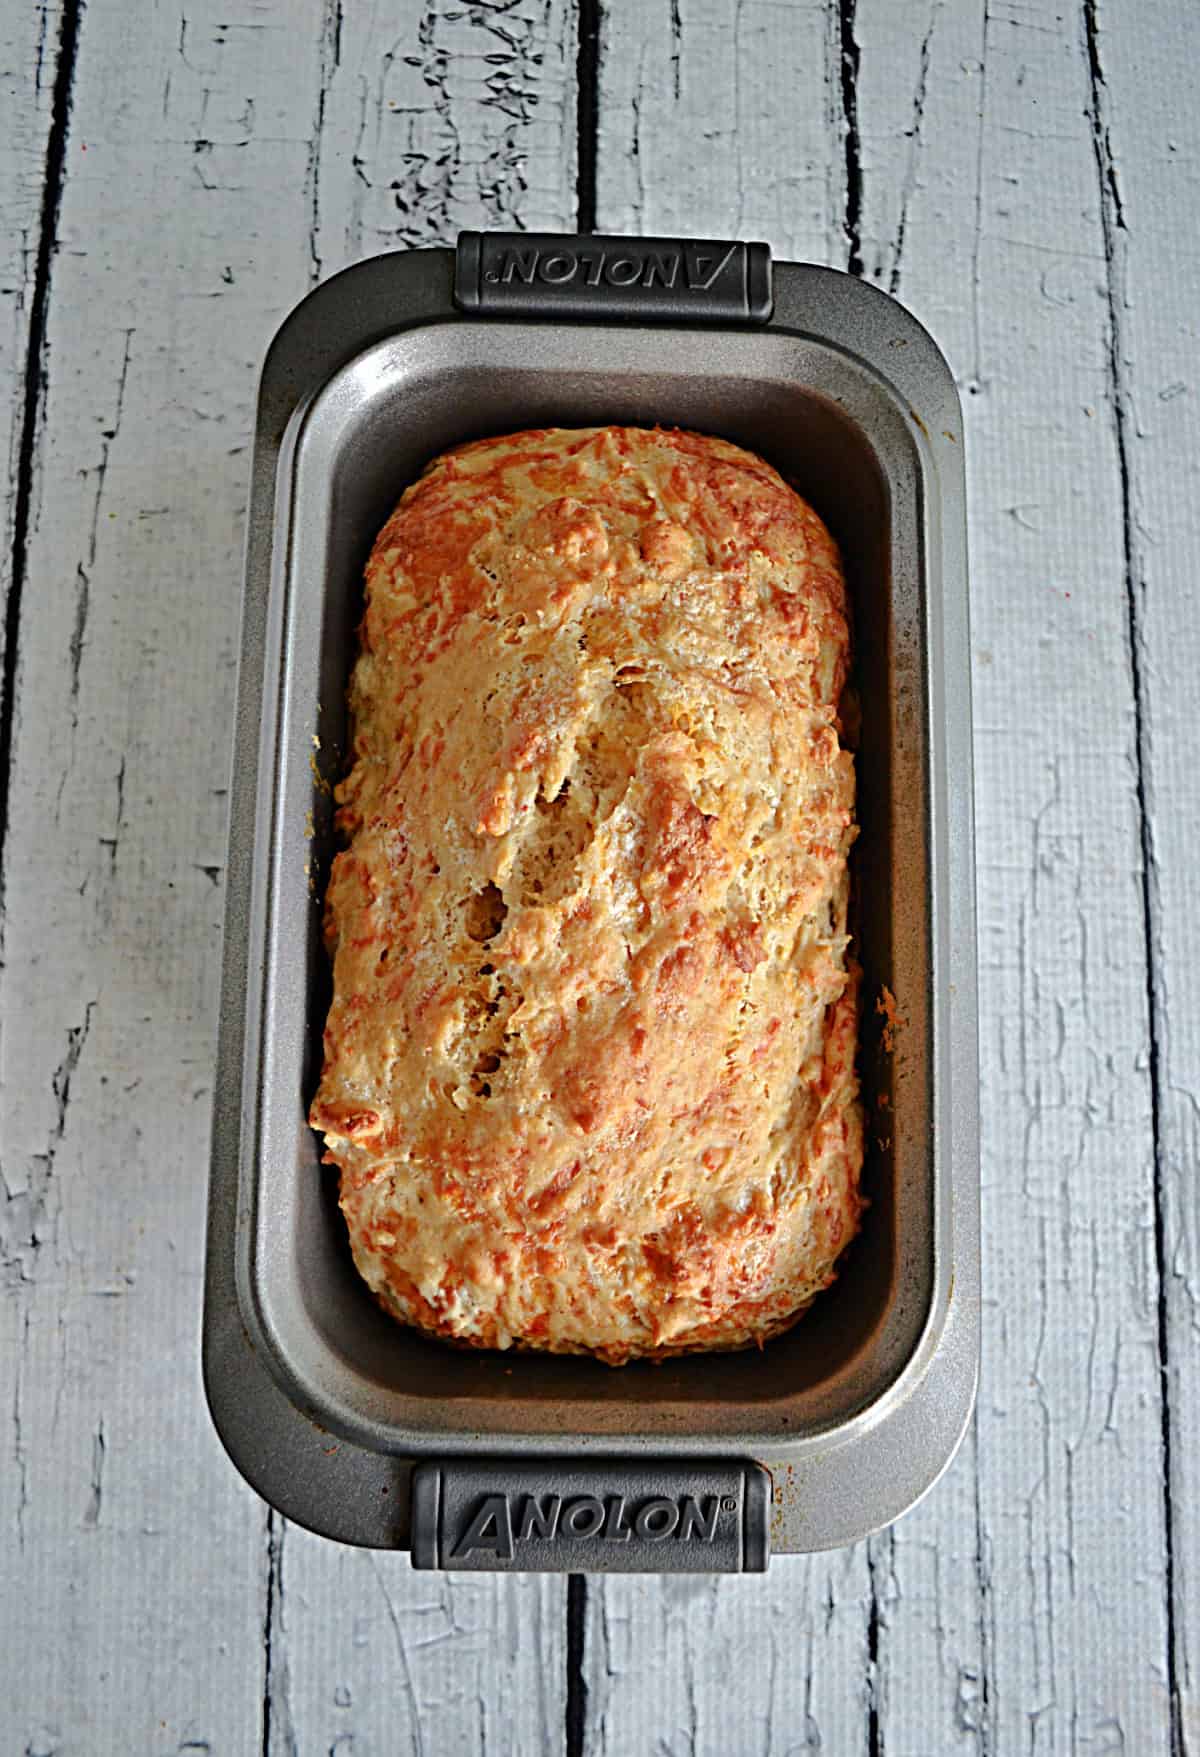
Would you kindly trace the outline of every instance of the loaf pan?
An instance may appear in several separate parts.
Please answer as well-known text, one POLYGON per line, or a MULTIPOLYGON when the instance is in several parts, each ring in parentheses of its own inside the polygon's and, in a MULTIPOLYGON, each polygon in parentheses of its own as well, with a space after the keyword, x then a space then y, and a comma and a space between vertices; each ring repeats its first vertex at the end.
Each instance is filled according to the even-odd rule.
POLYGON ((960 409, 948 365, 916 320, 884 293, 834 270, 772 261, 764 245, 464 234, 458 249, 403 252, 363 262, 318 288, 288 317, 271 345, 260 385, 246 560, 205 1296, 204 1373, 212 1415, 233 1461, 270 1504, 311 1529, 353 1544, 405 1548, 424 1566, 681 1569, 762 1568, 769 1553, 841 1546, 893 1520, 927 1490, 950 1460, 973 1405, 979 1336, 977 1050, 967 583, 960 409), (854 931, 865 980, 860 1068, 868 1119, 864 1223, 832 1286, 792 1330, 758 1351, 610 1368, 585 1358, 456 1351, 397 1325, 377 1309, 353 1268, 331 1174, 304 1117, 317 1079, 330 979, 318 925, 333 844, 330 789, 346 757, 345 691, 354 653, 363 568, 373 537, 403 488, 437 452, 468 439, 541 425, 671 424, 723 436, 764 455, 815 505, 842 545, 853 604, 860 837, 853 856, 854 931))

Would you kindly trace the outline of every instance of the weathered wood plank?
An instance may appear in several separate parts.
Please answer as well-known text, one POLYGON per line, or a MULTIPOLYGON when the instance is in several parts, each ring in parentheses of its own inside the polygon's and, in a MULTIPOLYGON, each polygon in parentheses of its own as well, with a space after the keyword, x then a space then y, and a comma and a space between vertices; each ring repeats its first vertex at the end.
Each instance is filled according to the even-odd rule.
MULTIPOLYGON (((748 0, 734 9, 703 0, 656 0, 635 10, 608 9, 601 41, 598 219, 603 230, 765 238, 783 256, 845 265, 853 244, 847 226, 847 119, 843 110, 842 45, 838 9, 823 4, 780 7, 748 0)), ((586 1750, 599 1754, 650 1751, 674 1755, 761 1750, 769 1757, 818 1748, 847 1755, 870 1748, 872 1582, 865 1544, 832 1556, 776 1559, 765 1579, 592 1578, 588 1584, 586 1750)))
POLYGON ((304 143, 288 137, 283 96, 311 64, 301 38, 265 27, 258 11, 137 7, 78 15, 79 36, 56 255, 46 314, 45 397, 29 526, 5 866, 3 1310, 15 1346, 3 1359, 11 1442, 3 1450, 5 1590, 11 1608, 0 1740, 6 1750, 172 1749, 190 1739, 233 1751, 257 1746, 262 1706, 263 1513, 224 1460, 199 1393, 197 1338, 240 524, 255 363, 275 312, 290 294, 288 194, 303 176, 304 143))
POLYGON ((328 0, 322 47, 322 80, 313 123, 309 192, 313 273, 325 275, 361 257, 389 249, 451 244, 462 228, 573 230, 575 195, 575 7, 572 0, 513 0, 509 3, 465 6, 452 0, 372 10, 340 8, 328 0))
MULTIPOLYGON (((980 11, 975 5, 896 8, 861 0, 855 15, 858 62, 856 91, 862 183, 861 246, 864 274, 910 304, 929 326, 961 372, 971 369, 973 334, 972 280, 976 217, 975 170, 981 122, 980 11)), ((977 1418, 950 1470, 928 1499, 889 1532, 870 1540, 877 1590, 876 1697, 885 1750, 901 1757, 1004 1749, 994 1741, 991 1665, 990 1539, 979 1508, 979 1451, 989 1432, 986 1385, 977 1418)), ((975 534, 979 441, 974 432, 972 396, 967 398, 972 528, 972 598, 976 632, 989 579, 975 534)), ((990 1253, 985 1253, 985 1324, 994 1323, 990 1253)), ((986 963, 981 972, 985 1021, 988 1005, 986 963)), ((981 787, 976 788, 977 813, 987 809, 981 787)), ((989 1111, 989 1089, 984 1083, 984 1115, 989 1111)))
POLYGON ((268 1752, 377 1752, 392 1757, 441 1757, 442 1753, 536 1757, 562 1748, 565 1702, 563 1582, 555 1577, 418 1574, 404 1557, 337 1547, 279 1520, 273 1625, 278 1646, 272 1645, 272 1714, 268 1752))
POLYGON ((923 11, 858 0, 864 265, 926 319, 963 376, 970 503, 982 1005, 985 1318, 974 1497, 967 1479, 971 1458, 891 1537, 891 1588, 880 1605, 880 1721, 887 1752, 1167 1748, 1167 1718, 1151 1107, 1134 709, 1127 646, 1119 464, 1108 371, 1109 323, 1100 191, 1087 116, 1090 75, 1079 13, 935 3, 923 11))
MULTIPOLYGON (((279 316, 344 249, 353 214, 333 199, 357 127, 357 83, 338 107, 338 10, 301 29, 275 9, 247 0, 231 6, 148 7, 82 14, 60 227, 47 320, 47 391, 28 544, 6 882, 3 1061, 5 1406, 9 1439, 0 1456, 6 1595, 23 1607, 0 1701, 3 1748, 257 1750, 326 1749, 349 1731, 386 1749, 542 1749, 546 1725, 562 1719, 562 1584, 474 1583, 453 1591, 419 1580, 399 1558, 346 1557, 271 1518, 237 1479, 207 1421, 197 1367, 206 1146, 214 1048, 228 746, 249 432, 258 362, 279 316)), ((479 121, 482 97, 502 75, 491 61, 455 96, 455 10, 409 7, 392 20, 392 61, 427 53, 444 87, 426 93, 429 161, 438 160, 441 128, 456 136, 454 176, 488 178, 485 150, 493 120, 514 179, 527 174, 500 82, 494 112, 479 121)), ((380 151, 405 189, 407 149, 383 130, 380 151)), ((541 47, 535 25, 552 10, 533 3, 517 60, 541 47)), ((482 217, 463 194, 447 212, 482 217)), ((366 214, 367 249, 384 221, 366 214)), ((544 152, 529 177, 550 180, 544 152)))
POLYGON ((585 1751, 621 1757, 630 1752, 653 1752, 664 1757, 708 1757, 708 1753, 763 1752, 769 1757, 821 1749, 846 1757, 869 1752, 869 1586, 863 1545, 824 1556, 774 1558, 767 1576, 594 1577, 589 1580, 586 1656, 587 1705, 585 1751))
POLYGON ((744 0, 734 9, 710 0, 648 0, 635 8, 605 10, 601 33, 597 183, 598 221, 605 230, 700 237, 715 226, 723 236, 766 239, 783 255, 845 266, 845 165, 837 8, 819 0, 799 0, 783 9, 772 0, 744 0))
MULTIPOLYGON (((27 371, 29 335, 35 301, 39 250, 46 196, 46 163, 61 26, 59 8, 48 6, 7 10, 0 18, 0 104, 5 120, 5 142, 0 157, 0 448, 7 464, 0 495, 3 512, 3 549, 0 558, 0 596, 6 597, 11 577, 14 527, 23 435, 33 413, 27 371)), ((0 659, 4 636, 0 632, 0 659)))
MULTIPOLYGON (((306 212, 309 274, 315 280, 382 249, 452 243, 460 227, 573 228, 575 180, 575 7, 566 0, 520 0, 514 5, 468 7, 439 0, 390 10, 326 7, 319 47, 319 82, 311 91, 306 212)), ((414 1574, 403 1557, 346 1553, 278 1520, 273 1600, 271 1753, 346 1750, 532 1754, 558 1749, 563 1735, 566 1689, 564 1580, 444 1579, 414 1574)))
POLYGON ((1200 260, 1196 221, 1200 133, 1195 110, 1196 20, 1160 0, 1134 15, 1110 5, 1084 5, 1084 25, 1091 76, 1090 112, 1106 240, 1110 346, 1108 398, 1118 426, 1126 502, 1125 579, 1140 711, 1136 765, 1147 818, 1142 877, 1154 955, 1154 1078, 1158 1133, 1158 1347, 1165 1370, 1172 1605, 1171 1649, 1163 1667, 1176 1698, 1175 1750, 1200 1751, 1200 1249, 1200 1019, 1192 996, 1200 952, 1194 827, 1200 822, 1200 772, 1196 760, 1196 680, 1200 672, 1200 526, 1194 482, 1200 457, 1200 359, 1195 306, 1200 260))

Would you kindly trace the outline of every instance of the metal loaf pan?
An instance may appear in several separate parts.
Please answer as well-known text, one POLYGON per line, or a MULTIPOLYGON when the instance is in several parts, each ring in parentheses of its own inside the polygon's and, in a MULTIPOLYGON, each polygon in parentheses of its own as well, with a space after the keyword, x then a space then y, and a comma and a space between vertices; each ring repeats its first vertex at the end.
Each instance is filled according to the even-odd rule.
POLYGON ((234 1462, 267 1500, 309 1528, 355 1544, 413 1548, 416 1562, 434 1566, 759 1568, 768 1553, 839 1546, 891 1521, 923 1494, 949 1462, 971 1412, 978 1352, 978 1148, 969 673, 962 444, 958 398, 945 360, 917 321, 878 289, 823 268, 770 261, 764 246, 465 235, 456 253, 431 249, 370 259, 318 288, 285 322, 270 348, 261 383, 250 507, 234 776, 220 1050, 213 1137, 204 1342, 205 1379, 213 1417, 234 1462), (611 1369, 585 1359, 457 1352, 399 1327, 375 1308, 352 1267, 333 1183, 304 1117, 317 1075, 330 981, 317 930, 332 844, 329 784, 344 764, 346 688, 369 545, 402 488, 443 448, 476 436, 540 425, 675 424, 728 437, 768 457, 824 515, 844 550, 855 616, 860 838, 854 854, 855 934, 865 977, 861 1072, 869 1118, 865 1223, 833 1286, 789 1334, 754 1352, 611 1369), (895 1002, 894 1032, 875 1008, 895 1002))

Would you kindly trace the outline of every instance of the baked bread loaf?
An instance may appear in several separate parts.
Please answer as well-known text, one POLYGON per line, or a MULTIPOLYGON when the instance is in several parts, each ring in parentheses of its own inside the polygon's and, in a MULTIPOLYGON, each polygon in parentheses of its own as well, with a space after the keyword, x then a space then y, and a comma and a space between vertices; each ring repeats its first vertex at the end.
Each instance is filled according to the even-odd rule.
POLYGON ((333 862, 324 918, 335 971, 322 1078, 310 1114, 341 1174, 341 1201, 357 1266, 386 1309, 402 1320, 462 1344, 591 1353, 610 1361, 761 1343, 790 1324, 825 1285, 858 1223, 862 1131, 855 1072, 856 978, 847 954, 847 855, 854 832, 852 758, 839 742, 838 704, 849 658, 846 596, 837 550, 821 520, 764 461, 722 440, 674 430, 533 431, 467 445, 437 459, 405 494, 379 536, 366 569, 366 608, 351 689, 353 764, 337 792, 344 847, 333 862))

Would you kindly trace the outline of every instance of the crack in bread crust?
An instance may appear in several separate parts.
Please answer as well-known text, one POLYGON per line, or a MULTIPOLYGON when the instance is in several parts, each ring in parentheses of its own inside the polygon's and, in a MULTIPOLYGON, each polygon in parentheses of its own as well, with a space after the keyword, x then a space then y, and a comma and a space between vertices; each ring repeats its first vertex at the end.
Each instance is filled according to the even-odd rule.
POLYGON ((402 497, 368 560, 366 607, 351 691, 354 758, 336 796, 342 837, 326 895, 326 934, 335 969, 322 1079, 309 1115, 341 1173, 341 1203, 358 1269, 396 1317, 463 1344, 593 1353, 609 1361, 760 1343, 788 1326, 828 1282, 859 1221, 862 1124, 856 1085, 857 985, 845 930, 855 780, 837 716, 849 655, 846 593, 837 549, 820 519, 766 463, 729 443, 677 430, 544 430, 474 443, 437 459, 402 497))

